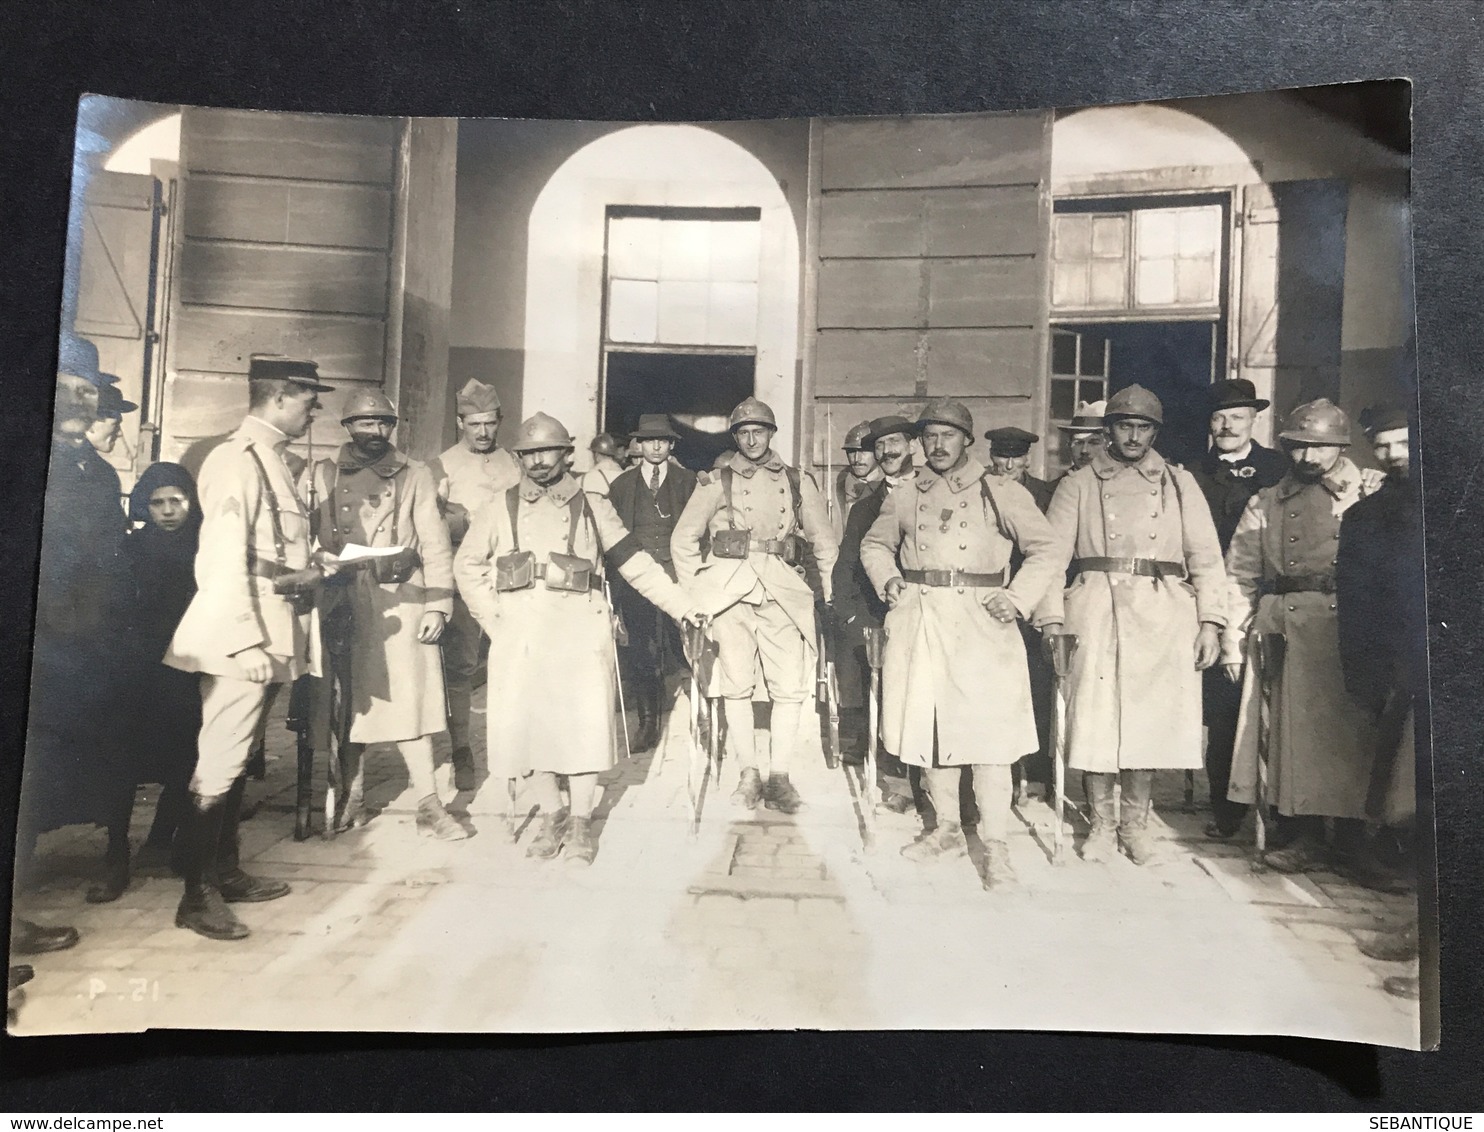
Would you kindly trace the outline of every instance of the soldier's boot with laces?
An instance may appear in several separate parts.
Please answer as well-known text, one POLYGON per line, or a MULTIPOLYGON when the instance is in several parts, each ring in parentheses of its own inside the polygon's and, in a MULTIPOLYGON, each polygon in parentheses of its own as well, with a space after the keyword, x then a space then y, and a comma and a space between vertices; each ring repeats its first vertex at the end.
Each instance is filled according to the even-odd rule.
POLYGON ((226 903, 218 887, 217 863, 226 807, 226 797, 207 798, 191 795, 191 804, 177 837, 185 840, 182 863, 185 889, 175 917, 176 925, 215 940, 237 940, 249 936, 249 929, 238 920, 226 903))
POLYGON ((904 847, 901 851, 902 856, 909 860, 921 863, 965 857, 968 853, 968 847, 960 823, 940 819, 937 829, 924 835, 916 841, 904 847))
POLYGON ((445 841, 462 840, 468 838, 468 831, 448 813, 436 793, 425 796, 419 801, 416 822, 416 828, 419 835, 445 841))
POLYGON ((755 767, 743 767, 738 784, 729 800, 733 806, 746 809, 755 809, 763 797, 763 786, 760 774, 755 767))
POLYGON ((596 846, 592 838, 591 817, 572 816, 563 859, 568 863, 586 867, 592 863, 596 855, 596 846))
POLYGON ((1142 866, 1157 860, 1157 843, 1149 829, 1152 800, 1153 770, 1123 770, 1121 774, 1122 795, 1118 839, 1132 863, 1142 866))
POLYGON ((766 808, 792 816, 805 808, 805 803, 793 785, 788 773, 770 774, 763 793, 766 808))
POLYGON ((288 895, 291 890, 288 883, 254 877, 242 870, 239 864, 238 829, 246 778, 239 776, 223 800, 223 815, 216 859, 216 886, 227 903, 252 903, 269 901, 288 895))
POLYGON ((458 791, 473 791, 477 784, 476 768, 473 753, 468 745, 453 747, 450 757, 452 767, 454 788, 458 791))
POLYGON ((1006 841, 993 840, 984 842, 985 854, 985 866, 983 885, 986 890, 999 890, 1019 885, 1019 879, 1009 859, 1009 847, 1006 841))
POLYGON ((563 809, 553 814, 542 813, 540 831, 527 848, 527 857, 543 860, 550 860, 555 858, 561 853, 567 838, 569 825, 568 811, 563 809))
POLYGON ((1117 822, 1114 800, 1114 774, 1088 773, 1084 775, 1084 787, 1087 794, 1091 811, 1091 829, 1082 847, 1081 854, 1084 861, 1099 863, 1112 860, 1117 854, 1116 829, 1117 822))

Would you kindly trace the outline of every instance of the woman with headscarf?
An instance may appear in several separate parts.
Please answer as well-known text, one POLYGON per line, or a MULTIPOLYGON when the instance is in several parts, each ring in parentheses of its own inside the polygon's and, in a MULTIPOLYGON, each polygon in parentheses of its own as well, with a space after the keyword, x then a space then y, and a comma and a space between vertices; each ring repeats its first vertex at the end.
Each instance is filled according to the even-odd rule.
MULTIPOLYGON (((145 470, 130 495, 130 524, 142 523, 125 540, 124 549, 131 585, 127 612, 132 652, 129 676, 135 703, 142 707, 128 722, 130 748, 135 759, 127 812, 132 813, 133 785, 155 781, 164 787, 144 849, 168 854, 187 799, 187 785, 194 768, 202 714, 197 675, 166 667, 161 661, 178 624, 195 593, 194 565, 201 519, 194 478, 180 464, 159 461, 145 470)), ((104 881, 88 892, 88 900, 101 903, 119 897, 129 880, 128 813, 121 813, 121 819, 110 822, 104 881)))

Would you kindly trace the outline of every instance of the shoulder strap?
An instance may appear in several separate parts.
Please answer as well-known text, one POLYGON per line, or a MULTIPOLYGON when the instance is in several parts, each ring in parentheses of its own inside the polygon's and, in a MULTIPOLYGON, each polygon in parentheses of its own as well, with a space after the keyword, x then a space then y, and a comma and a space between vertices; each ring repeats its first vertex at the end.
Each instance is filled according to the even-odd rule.
POLYGON ((983 500, 994 515, 997 528, 1004 537, 1010 538, 1011 536, 995 499, 988 480, 988 472, 980 480, 981 495, 983 500))
POLYGON ((784 469, 790 490, 794 520, 797 529, 801 534, 803 530, 802 513, 802 503, 800 483, 800 471, 796 468, 785 464, 784 469))
POLYGON ((1166 468, 1167 473, 1176 495, 1178 508, 1180 512, 1183 526, 1183 491, 1180 485, 1178 474, 1181 469, 1180 465, 1167 463, 1166 468))
POLYGON ((507 507, 509 515, 512 538, 511 553, 519 552, 518 515, 520 497, 519 485, 514 485, 506 490, 507 507))
POLYGON ((569 502, 570 518, 567 542, 567 555, 574 555, 575 541, 579 524, 585 516, 590 516, 590 506, 585 492, 578 490, 569 502))
POLYGON ((245 449, 252 459, 258 474, 262 490, 268 501, 276 555, 277 565, 287 568, 286 540, 279 511, 277 495, 272 486, 265 466, 260 456, 252 445, 248 445, 245 449))
POLYGON ((733 484, 734 472, 730 465, 724 465, 720 470, 720 476, 723 492, 728 525, 729 529, 736 529, 733 508, 733 484))

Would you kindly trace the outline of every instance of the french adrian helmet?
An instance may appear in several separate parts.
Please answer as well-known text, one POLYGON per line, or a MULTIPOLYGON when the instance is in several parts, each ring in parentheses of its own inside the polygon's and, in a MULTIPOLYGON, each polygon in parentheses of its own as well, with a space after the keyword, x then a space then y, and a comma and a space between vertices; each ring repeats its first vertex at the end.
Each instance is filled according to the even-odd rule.
POLYGON ((871 421, 863 421, 848 430, 843 441, 842 448, 845 452, 870 450, 871 445, 868 439, 871 429, 871 421))
POLYGON ((729 432, 747 424, 762 425, 777 431, 776 417, 770 406, 755 397, 748 397, 736 406, 729 417, 729 432))
POLYGON ((1297 444, 1347 446, 1351 444, 1350 423, 1346 414, 1335 404, 1324 397, 1295 408, 1284 423, 1284 427, 1279 435, 1281 440, 1297 444))
POLYGON ((971 413, 963 404, 949 399, 936 399, 928 402, 918 414, 915 424, 916 431, 920 434, 923 428, 929 424, 945 424, 958 428, 966 434, 972 443, 974 436, 974 426, 971 413))
POLYGON ((395 423, 398 419, 397 409, 381 389, 367 389, 354 392, 345 400, 340 423, 345 424, 352 420, 365 418, 386 420, 395 423))
POLYGON ((1134 384, 1120 390, 1108 399, 1103 416, 1105 423, 1111 423, 1118 418, 1134 418, 1146 420, 1158 425, 1163 425, 1163 413, 1161 401, 1154 393, 1140 385, 1134 384))
POLYGON ((539 412, 521 423, 510 449, 518 453, 553 448, 563 448, 570 449, 574 447, 573 439, 564 426, 554 418, 544 413, 539 412))

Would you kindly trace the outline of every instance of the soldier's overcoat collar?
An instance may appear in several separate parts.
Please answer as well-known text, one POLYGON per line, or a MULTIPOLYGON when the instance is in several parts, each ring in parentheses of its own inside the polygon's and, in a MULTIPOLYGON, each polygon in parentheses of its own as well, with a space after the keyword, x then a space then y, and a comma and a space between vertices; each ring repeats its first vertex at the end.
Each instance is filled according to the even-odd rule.
POLYGON ((251 444, 272 449, 281 454, 291 441, 290 437, 281 430, 261 418, 247 414, 239 427, 238 434, 251 444))
POLYGON ((759 464, 755 464, 740 452, 735 450, 728 454, 725 466, 730 466, 736 473, 741 475, 745 478, 750 478, 761 468, 776 473, 781 472, 785 466, 781 457, 770 449, 766 460, 759 464))
POLYGON ((986 473, 985 466, 970 455, 960 467, 940 475, 929 466, 925 465, 918 469, 915 482, 918 490, 925 493, 939 482, 945 482, 952 493, 958 493, 973 487, 986 473))
POLYGON ((569 470, 555 483, 545 487, 534 482, 528 475, 523 472, 520 487, 520 497, 527 502, 535 502, 544 495, 549 497, 559 505, 567 505, 581 487, 569 470))
POLYGON ((407 457, 394 447, 389 447, 385 454, 373 461, 369 461, 355 448, 354 444, 348 442, 340 447, 337 457, 337 463, 340 470, 347 473, 368 469, 384 479, 390 479, 407 465, 407 457))
POLYGON ((1095 453, 1089 466, 1100 480, 1108 480, 1123 470, 1130 469, 1136 472, 1150 482, 1157 482, 1162 476, 1166 468, 1166 460, 1151 447, 1138 462, 1131 464, 1123 462, 1108 454, 1106 450, 1100 450, 1095 453))
MULTIPOLYGON (((1360 476, 1357 468, 1346 456, 1341 456, 1333 468, 1317 481, 1334 499, 1340 500, 1360 483, 1360 476)), ((1277 492, 1280 499, 1287 499, 1297 494, 1314 481, 1299 480, 1290 470, 1278 484, 1277 492)))

